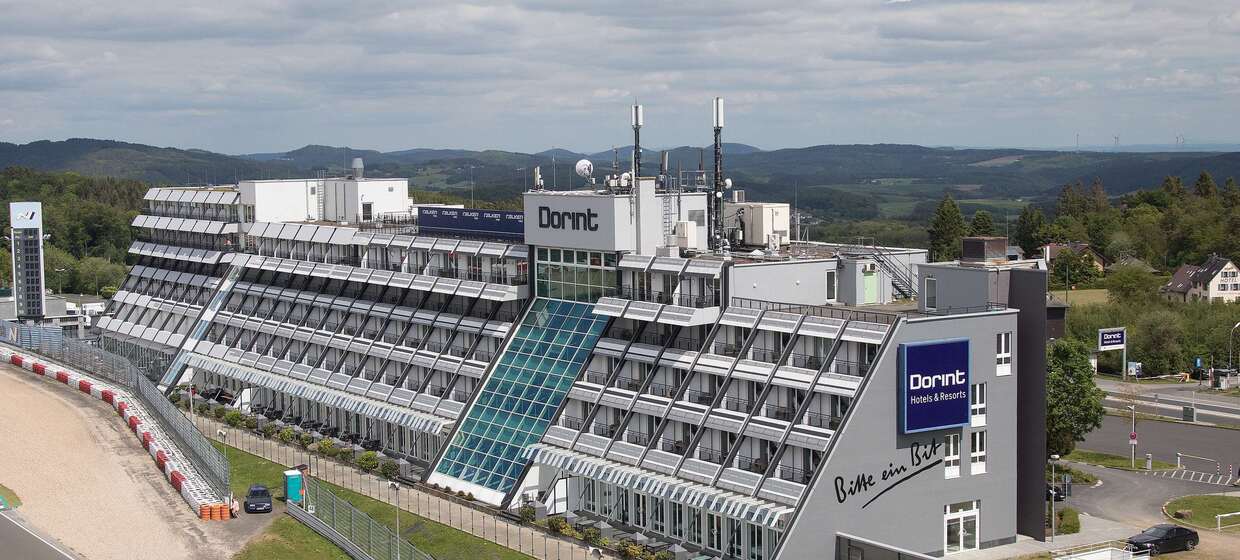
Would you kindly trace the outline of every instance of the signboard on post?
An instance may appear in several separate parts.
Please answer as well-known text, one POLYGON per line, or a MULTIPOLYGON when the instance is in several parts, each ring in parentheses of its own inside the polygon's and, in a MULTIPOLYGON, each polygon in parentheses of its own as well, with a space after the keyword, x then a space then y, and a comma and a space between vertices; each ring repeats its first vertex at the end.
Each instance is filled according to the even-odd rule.
POLYGON ((1130 439, 1129 441, 1130 445, 1136 446, 1138 443, 1138 436, 1137 432, 1134 431, 1130 433, 1130 439))
POLYGON ((1126 328, 1123 327, 1119 328, 1098 329, 1098 351, 1121 350, 1126 348, 1126 328))
POLYGON ((968 339, 949 340, 904 344, 900 346, 899 384, 901 425, 905 434, 931 431, 968 425, 970 420, 970 343, 968 339))

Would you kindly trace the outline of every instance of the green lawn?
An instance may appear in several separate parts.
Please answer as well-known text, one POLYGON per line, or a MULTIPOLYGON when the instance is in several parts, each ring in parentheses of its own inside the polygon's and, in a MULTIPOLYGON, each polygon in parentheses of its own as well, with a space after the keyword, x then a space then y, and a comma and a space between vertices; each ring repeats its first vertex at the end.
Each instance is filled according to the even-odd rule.
MULTIPOLYGON (((451 527, 429 520, 405 511, 401 515, 401 533, 416 547, 432 555, 438 560, 533 560, 529 556, 500 546, 451 527)), ((328 541, 290 517, 281 517, 263 534, 250 543, 234 560, 262 559, 267 560, 314 560, 340 558, 344 555, 328 541), (342 556, 323 555, 324 547, 342 556)), ((229 446, 227 450, 232 470, 231 485, 237 496, 242 497, 251 484, 265 484, 277 498, 283 498, 283 466, 229 446)), ((334 492, 379 522, 394 528, 396 518, 394 506, 328 483, 334 492)), ((220 450, 224 449, 223 443, 213 442, 220 450)))
POLYGON ((21 500, 15 493, 4 485, 0 484, 0 496, 8 506, 11 509, 15 508, 21 505, 21 500))
MULTIPOLYGON (((1179 510, 1192 510, 1192 517, 1188 519, 1176 519, 1177 522, 1181 522, 1201 528, 1212 529, 1216 527, 1215 515, 1222 514, 1240 512, 1240 497, 1219 495, 1193 495, 1179 498, 1168 503, 1166 507, 1167 513, 1171 514, 1179 510)), ((1223 519, 1224 525, 1231 523, 1240 523, 1240 516, 1223 519)), ((1230 531, 1240 531, 1240 527, 1231 527, 1230 531)))
MULTIPOLYGON (((1067 300, 1070 305, 1076 306, 1080 305, 1103 304, 1108 302, 1108 290, 1104 289, 1077 289, 1077 290, 1067 290, 1067 300)), ((1065 299, 1065 291, 1062 289, 1054 289, 1049 291, 1057 298, 1061 300, 1065 299)))
MULTIPOLYGON (((1062 463, 1058 463, 1054 470, 1054 475, 1061 480, 1064 474, 1070 474, 1074 484, 1094 484, 1098 479, 1092 474, 1073 468, 1069 465, 1062 463)), ((1046 481, 1051 482, 1052 469, 1050 465, 1046 466, 1046 481)))
MULTIPOLYGON (((1131 470, 1131 458, 1129 457, 1097 452, 1078 449, 1063 458, 1065 460, 1124 470, 1131 470)), ((1154 470, 1174 469, 1176 465, 1154 459, 1152 466, 1154 470)), ((1144 457, 1137 457, 1137 470, 1144 470, 1144 457)))

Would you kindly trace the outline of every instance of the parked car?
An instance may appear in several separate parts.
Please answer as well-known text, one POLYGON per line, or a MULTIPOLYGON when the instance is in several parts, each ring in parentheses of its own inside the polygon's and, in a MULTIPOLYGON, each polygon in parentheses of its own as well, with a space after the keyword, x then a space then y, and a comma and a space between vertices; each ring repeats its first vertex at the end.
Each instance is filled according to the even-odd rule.
POLYGON ((1048 484, 1046 492, 1046 500, 1051 501, 1060 502, 1065 500, 1066 496, 1062 489, 1052 485, 1048 484))
POLYGON ((244 508, 246 513, 268 513, 272 511, 272 498, 269 489, 262 485, 252 485, 247 492, 244 502, 244 508))
POLYGON ((1132 549, 1137 552, 1148 551, 1151 556, 1164 552, 1171 552, 1181 550, 1193 550, 1199 542, 1199 535, 1195 530, 1172 524, 1160 524, 1152 527, 1135 536, 1129 538, 1127 542, 1132 549))

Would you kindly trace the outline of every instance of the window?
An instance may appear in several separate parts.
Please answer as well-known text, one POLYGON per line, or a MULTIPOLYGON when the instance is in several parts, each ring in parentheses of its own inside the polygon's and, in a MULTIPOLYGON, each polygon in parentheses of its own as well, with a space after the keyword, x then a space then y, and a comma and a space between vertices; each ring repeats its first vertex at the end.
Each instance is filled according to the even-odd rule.
POLYGON ((698 545, 702 544, 701 517, 702 513, 700 509, 690 507, 686 509, 686 516, 685 523, 688 543, 698 545))
POLYGON ((927 277, 924 281, 924 285, 923 292, 925 309, 931 311, 937 310, 937 280, 933 277, 927 277))
POLYGON ((996 376, 1005 376, 1011 373, 1012 354, 1011 351, 1011 332, 996 333, 996 376))
POLYGON ((719 551, 723 551, 723 539, 722 518, 716 514, 709 513, 706 515, 707 523, 707 535, 706 548, 712 550, 719 551))
POLYGON ((665 517, 664 500, 651 497, 649 501, 650 509, 650 528, 655 532, 662 533, 666 533, 665 517))
POLYGON ((743 521, 737 519, 727 518, 727 551, 728 555, 739 558, 743 555, 742 531, 743 521))
POLYGON ((826 272, 826 300, 830 302, 836 301, 837 297, 836 292, 837 272, 833 270, 826 272))
POLYGON ((764 549, 763 547, 764 527, 750 523, 751 524, 747 524, 748 530, 748 556, 747 560, 765 560, 764 549))
POLYGON ((986 473, 986 430, 979 430, 971 433, 971 474, 975 475, 986 473))
POLYGON ((646 527, 647 517, 647 496, 640 494, 636 494, 634 504, 634 525, 638 527, 646 527))
POLYGON ((362 204, 362 221, 370 221, 373 216, 373 203, 367 202, 362 204))
POLYGON ((986 383, 972 384, 971 398, 971 427, 984 427, 986 424, 986 383))
POLYGON ((951 479, 959 477, 960 471, 960 434, 952 434, 945 437, 945 458, 944 462, 945 468, 945 478, 951 479))
POLYGON ((682 503, 674 501, 669 501, 670 536, 680 539, 685 539, 685 534, 684 511, 685 507, 682 503))

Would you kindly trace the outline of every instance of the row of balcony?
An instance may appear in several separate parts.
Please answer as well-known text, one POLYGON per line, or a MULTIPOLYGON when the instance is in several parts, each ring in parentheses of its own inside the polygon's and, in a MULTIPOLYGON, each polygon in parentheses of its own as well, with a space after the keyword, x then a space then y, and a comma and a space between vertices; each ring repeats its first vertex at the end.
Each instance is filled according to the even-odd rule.
POLYGON ((682 293, 671 293, 660 291, 625 286, 617 290, 615 297, 625 299, 694 308, 718 307, 720 303, 719 293, 713 291, 702 294, 682 293))

